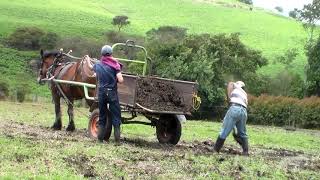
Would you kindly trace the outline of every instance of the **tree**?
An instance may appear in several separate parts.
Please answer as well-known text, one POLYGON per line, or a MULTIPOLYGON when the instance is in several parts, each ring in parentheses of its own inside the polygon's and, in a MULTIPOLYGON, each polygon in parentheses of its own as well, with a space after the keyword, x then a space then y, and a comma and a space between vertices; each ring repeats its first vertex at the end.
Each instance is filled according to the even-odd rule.
POLYGON ((260 67, 266 64, 267 60, 261 56, 261 52, 251 49, 246 46, 240 41, 239 34, 233 34, 229 36, 224 34, 215 35, 204 34, 200 35, 195 35, 187 36, 181 41, 177 41, 173 43, 159 42, 148 43, 148 49, 151 49, 150 54, 153 58, 154 62, 154 73, 162 77, 185 80, 196 81, 199 83, 199 94, 202 99, 202 111, 212 111, 215 106, 223 104, 225 97, 225 83, 231 80, 242 80, 254 85, 255 86, 254 82, 249 82, 250 79, 254 79, 256 75, 255 71, 260 67))
POLYGON ((253 1, 251 0, 239 0, 237 1, 250 5, 254 4, 253 3, 253 1))
POLYGON ((118 27, 118 32, 120 32, 122 28, 130 24, 130 21, 129 21, 127 16, 123 15, 119 15, 121 16, 115 16, 113 19, 112 23, 113 25, 118 27))
POLYGON ((293 8, 295 9, 289 12, 289 16, 295 19, 299 18, 298 17, 298 9, 297 8, 293 8))
POLYGON ((314 1, 310 4, 304 5, 304 7, 303 9, 298 11, 299 13, 299 18, 303 23, 304 28, 306 29, 309 34, 309 42, 312 42, 313 40, 314 30, 316 26, 316 21, 317 23, 320 19, 320 0, 312 0, 314 1))
POLYGON ((298 54, 298 49, 294 48, 290 49, 288 49, 284 54, 277 57, 276 62, 278 62, 284 65, 285 65, 285 69, 288 70, 293 68, 292 63, 296 58, 298 54))
POLYGON ((314 31, 316 27, 316 23, 320 20, 320 0, 313 0, 313 2, 304 6, 303 10, 299 10, 299 18, 303 23, 303 25, 306 30, 309 34, 309 39, 307 44, 306 45, 306 54, 308 59, 308 63, 306 67, 306 94, 307 96, 314 95, 320 96, 320 73, 319 69, 320 65, 320 37, 315 42, 314 37, 314 31))
POLYGON ((284 70, 275 75, 275 77, 269 78, 269 82, 268 83, 271 88, 268 89, 268 94, 269 94, 277 96, 283 95, 281 96, 287 96, 301 98, 304 96, 304 83, 301 77, 296 72, 292 71, 293 67, 292 63, 297 59, 298 54, 299 54, 297 49, 295 48, 291 48, 293 49, 289 49, 282 55, 280 55, 275 58, 277 58, 275 62, 278 62, 284 65, 284 70))
POLYGON ((283 12, 283 8, 279 6, 276 6, 275 8, 278 12, 282 13, 283 12))
POLYGON ((320 96, 320 70, 319 72, 320 64, 320 36, 315 44, 308 46, 307 56, 308 58, 308 64, 306 70, 306 86, 307 94, 308 96, 315 95, 320 96))

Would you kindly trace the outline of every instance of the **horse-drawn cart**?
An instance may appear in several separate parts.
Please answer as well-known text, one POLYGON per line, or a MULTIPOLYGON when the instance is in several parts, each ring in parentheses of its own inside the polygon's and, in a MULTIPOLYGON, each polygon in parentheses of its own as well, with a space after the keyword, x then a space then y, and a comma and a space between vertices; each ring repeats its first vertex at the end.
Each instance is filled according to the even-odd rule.
MULTIPOLYGON (((122 110, 127 116, 130 115, 130 117, 122 117, 122 124, 130 124, 134 123, 138 124, 149 125, 156 127, 157 140, 161 143, 177 144, 181 136, 181 120, 185 118, 184 115, 190 114, 193 110, 198 108, 200 104, 200 100, 197 96, 197 83, 193 82, 168 79, 152 76, 146 76, 148 59, 147 52, 144 47, 136 45, 128 40, 126 43, 118 43, 111 46, 114 50, 119 47, 128 48, 138 48, 144 52, 144 61, 117 58, 119 61, 133 63, 138 63, 144 66, 142 75, 132 75, 123 73, 124 80, 124 84, 118 84, 118 91, 119 99, 122 110), (139 114, 145 117, 148 121, 144 120, 140 121, 134 120, 139 118, 139 114)), ((90 97, 88 93, 90 88, 95 88, 97 85, 78 82, 53 79, 54 83, 63 83, 75 86, 82 86, 84 89, 85 98, 88 100, 93 100, 96 102, 91 106, 92 111, 89 119, 88 130, 90 137, 95 138, 97 137, 97 129, 99 117, 99 112, 97 104, 96 97, 90 97)), ((106 141, 110 138, 112 127, 111 119, 107 117, 107 130, 106 141)))
MULTIPOLYGON (((152 108, 146 107, 138 102, 139 98, 138 95, 140 91, 144 91, 144 87, 138 82, 146 77, 138 76, 128 75, 124 75, 124 83, 118 86, 119 101, 122 107, 122 110, 127 112, 132 116, 129 118, 123 118, 122 121, 123 124, 134 123, 140 124, 149 125, 156 127, 156 131, 157 137, 160 143, 164 143, 177 144, 180 139, 181 133, 181 123, 180 119, 181 115, 189 114, 193 108, 192 106, 196 91, 197 84, 192 82, 182 81, 153 77, 147 77, 152 82, 151 83, 157 82, 165 85, 174 87, 181 95, 181 103, 179 106, 184 110, 176 111, 165 107, 161 107, 161 109, 156 108, 152 108), (142 115, 146 117, 151 122, 139 121, 133 121, 131 120, 137 117, 137 113, 142 115)), ((88 128, 90 137, 97 137, 97 122, 99 117, 98 110, 94 110, 91 115, 88 128)), ((110 118, 107 121, 107 134, 106 139, 109 139, 111 133, 112 125, 110 118)), ((169 92, 165 92, 161 94, 171 93, 169 92)), ((164 105, 163 100, 160 104, 164 105)), ((148 102, 148 96, 146 100, 148 102)))

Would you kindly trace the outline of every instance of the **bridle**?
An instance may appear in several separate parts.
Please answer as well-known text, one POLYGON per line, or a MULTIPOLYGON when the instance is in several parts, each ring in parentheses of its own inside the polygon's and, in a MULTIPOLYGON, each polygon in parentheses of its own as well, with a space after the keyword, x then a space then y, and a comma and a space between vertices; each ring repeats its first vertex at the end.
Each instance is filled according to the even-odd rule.
MULTIPOLYGON (((78 60, 83 59, 81 58, 75 57, 69 54, 72 52, 71 50, 67 53, 63 53, 60 49, 60 52, 54 56, 53 62, 47 69, 46 75, 44 79, 40 79, 40 81, 45 80, 49 80, 54 78, 54 73, 57 68, 63 64, 61 60, 62 60, 63 56, 66 56, 70 58, 78 60)), ((40 76, 44 75, 41 73, 43 73, 42 68, 44 64, 44 60, 42 56, 40 58, 41 60, 39 74, 40 76)))

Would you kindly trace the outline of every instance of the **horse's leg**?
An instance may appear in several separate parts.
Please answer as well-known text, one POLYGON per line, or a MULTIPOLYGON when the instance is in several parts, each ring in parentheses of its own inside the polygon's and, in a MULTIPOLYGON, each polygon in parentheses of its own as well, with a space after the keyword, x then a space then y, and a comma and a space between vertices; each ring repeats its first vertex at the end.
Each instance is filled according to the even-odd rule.
POLYGON ((68 131, 74 131, 75 129, 74 119, 73 108, 73 102, 75 101, 71 100, 70 99, 70 104, 68 105, 68 109, 69 123, 67 128, 65 129, 68 131))
POLYGON ((55 121, 52 127, 55 130, 61 130, 62 128, 61 112, 60 101, 60 97, 56 94, 52 94, 53 99, 55 106, 55 112, 56 118, 55 116, 55 121))

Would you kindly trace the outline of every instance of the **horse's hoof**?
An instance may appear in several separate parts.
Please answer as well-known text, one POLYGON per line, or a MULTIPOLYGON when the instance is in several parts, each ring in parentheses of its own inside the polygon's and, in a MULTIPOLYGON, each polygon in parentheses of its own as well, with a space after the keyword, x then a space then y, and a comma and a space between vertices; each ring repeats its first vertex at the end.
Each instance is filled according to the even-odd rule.
POLYGON ((62 129, 62 125, 60 125, 54 124, 51 128, 51 129, 56 130, 61 130, 62 129))
POLYGON ((71 132, 75 130, 75 126, 73 125, 68 125, 68 128, 67 126, 66 131, 70 131, 71 132))

